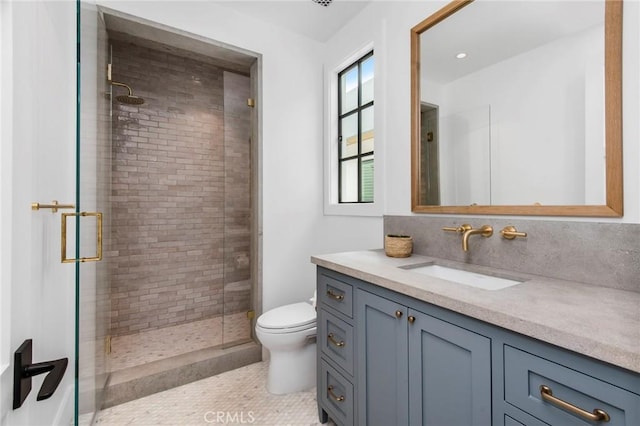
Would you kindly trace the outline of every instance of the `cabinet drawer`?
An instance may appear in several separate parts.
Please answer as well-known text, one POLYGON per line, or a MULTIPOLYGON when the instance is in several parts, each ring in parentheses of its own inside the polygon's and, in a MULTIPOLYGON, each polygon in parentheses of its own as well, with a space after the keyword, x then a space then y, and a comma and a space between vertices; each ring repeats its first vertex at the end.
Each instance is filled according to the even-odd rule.
POLYGON ((608 426, 621 425, 640 425, 640 396, 611 384, 524 351, 504 345, 504 369, 505 401, 549 424, 558 425, 585 425, 604 424, 608 426), (586 417, 596 409, 602 410, 610 416, 610 420, 606 422, 590 421, 586 417), (546 386, 552 391, 552 398, 557 398, 557 402, 543 399, 541 386, 546 386), (561 400, 581 409, 581 414, 572 414, 569 406, 563 406, 561 400))
POLYGON ((547 423, 543 422, 536 418, 528 414, 514 408, 511 409, 517 412, 513 415, 504 414, 504 426, 552 426, 547 423))
POLYGON ((350 426, 354 424, 354 412, 353 385, 345 378, 323 360, 321 360, 320 375, 321 373, 320 388, 317 393, 322 405, 332 419, 339 425, 350 426))
POLYGON ((318 343, 323 354, 333 361, 351 375, 353 375, 353 356, 354 350, 353 327, 344 321, 331 314, 322 308, 319 312, 318 333, 318 343))
POLYGON ((507 426, 525 426, 525 425, 506 415, 504 417, 504 425, 507 426))
POLYGON ((352 317, 353 295, 353 289, 351 285, 323 274, 319 274, 318 279, 318 298, 320 302, 351 318, 352 317))

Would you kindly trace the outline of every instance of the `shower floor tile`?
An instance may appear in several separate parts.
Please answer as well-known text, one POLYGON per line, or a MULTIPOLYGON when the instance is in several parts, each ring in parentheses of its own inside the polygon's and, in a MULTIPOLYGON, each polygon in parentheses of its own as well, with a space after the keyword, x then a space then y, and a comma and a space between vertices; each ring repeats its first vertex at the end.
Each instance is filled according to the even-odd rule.
POLYGON ((109 408, 98 413, 95 424, 104 426, 139 425, 167 425, 182 426, 216 424, 242 424, 291 426, 319 425, 315 389, 287 395, 271 395, 266 391, 267 362, 260 362, 182 386, 109 408))
POLYGON ((113 337, 111 343, 110 370, 115 371, 190 352, 234 342, 244 342, 251 339, 251 322, 247 319, 245 311, 239 313, 207 319, 179 325, 122 336, 113 337))

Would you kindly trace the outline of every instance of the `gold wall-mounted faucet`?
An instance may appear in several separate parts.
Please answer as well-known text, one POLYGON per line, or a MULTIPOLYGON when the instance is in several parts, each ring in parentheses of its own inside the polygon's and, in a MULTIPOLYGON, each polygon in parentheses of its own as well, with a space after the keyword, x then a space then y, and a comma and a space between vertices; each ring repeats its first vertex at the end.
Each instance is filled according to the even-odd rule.
POLYGON ((483 225, 482 227, 475 229, 469 224, 463 224, 457 227, 443 227, 442 229, 445 231, 454 232, 462 234, 462 245, 463 251, 468 252, 468 241, 470 236, 473 235, 479 234, 487 238, 493 235, 493 228, 489 225, 483 225))
POLYGON ((473 235, 479 234, 486 238, 493 236, 493 230, 492 226, 488 225, 484 225, 479 228, 475 229, 469 229, 464 231, 462 239, 462 245, 463 251, 468 252, 468 241, 470 236, 473 235))

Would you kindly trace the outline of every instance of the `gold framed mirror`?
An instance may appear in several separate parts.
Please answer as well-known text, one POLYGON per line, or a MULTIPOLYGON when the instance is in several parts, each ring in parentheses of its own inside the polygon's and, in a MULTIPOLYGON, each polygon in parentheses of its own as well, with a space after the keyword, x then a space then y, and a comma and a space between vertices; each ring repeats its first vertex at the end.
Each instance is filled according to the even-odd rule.
MULTIPOLYGON (((590 46, 601 45, 600 58, 595 61, 588 59, 580 77, 553 75, 555 57, 543 62, 523 58, 521 52, 510 56, 527 62, 532 74, 549 74, 548 90, 560 93, 573 91, 583 104, 570 105, 548 97, 539 102, 513 88, 503 91, 526 98, 527 107, 550 113, 550 117, 536 117, 537 127, 523 127, 522 134, 509 133, 515 122, 499 115, 507 109, 519 120, 520 106, 512 103, 505 107, 493 101, 468 99, 476 90, 468 81, 455 87, 449 82, 436 86, 436 76, 455 76, 457 82, 464 79, 451 70, 439 71, 435 65, 446 61, 433 61, 427 65, 423 55, 424 46, 445 45, 451 34, 466 33, 469 39, 479 38, 490 30, 470 30, 484 21, 492 28, 497 24, 484 18, 475 18, 469 14, 482 5, 504 8, 509 4, 534 3, 538 6, 552 4, 545 2, 486 2, 482 0, 457 0, 448 4, 411 29, 411 171, 412 211, 416 213, 609 217, 621 217, 623 213, 622 133, 622 0, 604 0, 598 4, 601 24, 580 30, 591 37, 596 34, 601 38, 600 42, 589 41, 590 46), (468 97, 458 96, 458 104, 468 108, 461 112, 449 106, 453 103, 446 98, 446 107, 440 104, 445 98, 435 93, 464 93, 468 97), (555 130, 554 123, 581 123, 583 127, 555 130), (526 181, 541 184, 547 178, 550 188, 528 189, 526 181), (559 165, 554 178, 547 164, 556 158, 559 165), (564 185, 568 184, 562 196, 547 194, 564 185), (473 137, 458 134, 465 128, 473 130, 473 137), (552 151, 540 142, 551 138, 552 151), (569 168, 578 170, 575 177, 567 177, 569 168), (588 147, 563 146, 576 141, 588 147), (516 150, 508 151, 520 139, 523 143, 516 150), (432 80, 425 80, 424 71, 431 72, 432 80), (568 81, 571 88, 564 88, 560 81, 568 81), (587 86, 587 82, 595 82, 595 89, 587 86), (576 89, 574 81, 583 85, 576 89), (540 176, 530 174, 542 170, 540 176), (466 21, 457 20, 465 15, 466 21)), ((485 63, 480 71, 470 71, 466 75, 473 75, 476 83, 485 82, 477 76, 482 72, 494 80, 519 81, 520 75, 501 72, 485 63)), ((498 20, 507 21, 522 34, 526 30, 508 18, 505 9, 493 10, 489 15, 498 20)), ((546 10, 540 13, 546 23, 559 20, 562 27, 562 14, 546 10)), ((537 83, 525 84, 518 87, 543 92, 537 83)), ((559 50, 556 41, 546 40, 545 48, 559 50)), ((541 48, 528 46, 528 52, 542 53, 541 48)), ((563 54, 573 63, 571 50, 565 49, 563 54)), ((572 42, 578 39, 571 35, 563 38, 572 42)), ((582 6, 574 2, 563 2, 577 8, 582 6)), ((503 32, 501 41, 508 39, 512 39, 503 32)), ((532 19, 529 10, 523 19, 532 19)), ((568 11, 575 18, 578 10, 568 11)), ((490 56, 485 48, 483 56, 490 56)), ((598 49, 585 48, 585 52, 598 49)), ((434 53, 426 57, 437 58, 434 53)))

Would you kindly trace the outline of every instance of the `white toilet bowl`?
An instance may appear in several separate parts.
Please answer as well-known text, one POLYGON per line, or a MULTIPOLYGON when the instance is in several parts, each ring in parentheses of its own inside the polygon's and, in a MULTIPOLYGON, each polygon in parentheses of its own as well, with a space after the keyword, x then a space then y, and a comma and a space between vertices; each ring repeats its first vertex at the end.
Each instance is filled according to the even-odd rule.
POLYGON ((258 318, 255 330, 258 338, 264 347, 270 351, 270 362, 268 371, 267 390, 273 394, 285 394, 310 389, 316 385, 316 346, 315 342, 316 330, 316 312, 313 306, 308 303, 303 302, 283 306, 267 311, 258 318))

